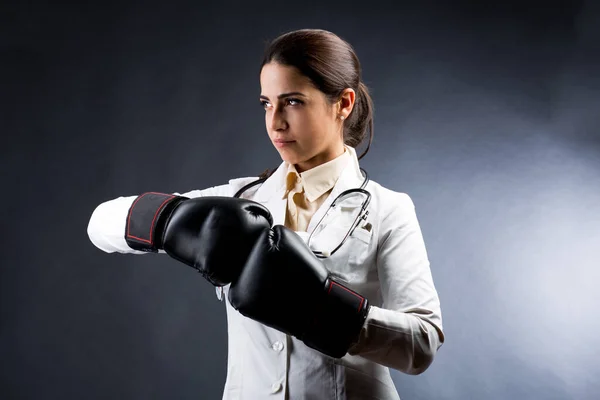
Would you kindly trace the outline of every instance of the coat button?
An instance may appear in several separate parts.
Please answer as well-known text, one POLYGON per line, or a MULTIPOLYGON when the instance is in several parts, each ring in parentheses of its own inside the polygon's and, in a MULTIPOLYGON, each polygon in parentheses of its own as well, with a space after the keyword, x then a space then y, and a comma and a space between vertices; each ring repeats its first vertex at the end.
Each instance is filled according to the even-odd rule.
POLYGON ((272 393, 274 393, 278 392, 281 388, 282 387, 281 383, 274 383, 271 385, 271 389, 272 393))
POLYGON ((283 342, 277 341, 272 344, 272 349, 275 351, 280 352, 283 348, 284 347, 282 343, 283 342))

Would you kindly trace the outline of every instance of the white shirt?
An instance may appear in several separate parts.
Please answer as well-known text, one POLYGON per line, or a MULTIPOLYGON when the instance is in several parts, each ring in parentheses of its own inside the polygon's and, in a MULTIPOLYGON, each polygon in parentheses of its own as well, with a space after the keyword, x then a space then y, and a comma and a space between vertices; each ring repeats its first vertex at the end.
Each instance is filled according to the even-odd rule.
MULTIPOLYGON (((400 399, 387 367, 410 374, 419 374, 429 366, 444 339, 439 299, 433 283, 425 247, 413 204, 408 195, 387 189, 370 180, 366 188, 372 195, 367 222, 373 227, 369 230, 359 228, 337 252, 323 262, 335 279, 366 297, 372 306, 357 344, 342 359, 334 359, 304 345, 301 341, 241 315, 226 301, 228 328, 228 355, 227 376, 223 396, 224 400, 292 399, 379 400, 400 399)), ((125 218, 135 196, 117 198, 101 204, 93 211, 88 227, 88 235, 93 244, 105 252, 148 254, 128 248, 124 238, 125 218)), ((252 199, 266 206, 273 215, 274 224, 284 224, 286 209, 286 176, 289 166, 284 161, 270 178, 261 185, 248 190, 242 197, 252 199)), ((352 156, 331 192, 308 224, 309 233, 336 196, 346 189, 359 187, 363 181, 355 151, 352 147, 345 146, 352 156)), ((210 196, 233 196, 241 187, 257 178, 231 179, 228 184, 184 193, 187 197, 210 196)), ((226 285, 224 291, 225 299, 229 289, 226 285)))

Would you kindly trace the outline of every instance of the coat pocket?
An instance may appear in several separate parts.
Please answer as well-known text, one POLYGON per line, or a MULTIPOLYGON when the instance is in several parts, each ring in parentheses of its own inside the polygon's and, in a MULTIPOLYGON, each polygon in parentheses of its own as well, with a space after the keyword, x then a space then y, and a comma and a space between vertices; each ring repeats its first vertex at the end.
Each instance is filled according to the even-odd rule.
POLYGON ((373 232, 372 230, 368 230, 361 227, 357 227, 353 232, 350 238, 355 238, 367 244, 369 244, 372 238, 373 232))

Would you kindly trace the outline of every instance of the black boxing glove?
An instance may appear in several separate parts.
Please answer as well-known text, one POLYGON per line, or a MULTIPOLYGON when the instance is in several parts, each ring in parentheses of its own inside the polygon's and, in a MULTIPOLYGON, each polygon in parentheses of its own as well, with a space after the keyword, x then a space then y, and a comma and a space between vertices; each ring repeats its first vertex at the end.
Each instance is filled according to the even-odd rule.
POLYGON ((332 357, 341 358, 357 340, 369 310, 369 305, 366 298, 330 278, 326 268, 297 234, 284 226, 278 225, 273 228, 262 232, 237 280, 231 283, 228 295, 231 305, 243 315, 302 340, 306 345, 332 357))
POLYGON ((125 238, 127 243, 132 249, 150 252, 164 251, 173 258, 195 268, 210 282, 216 286, 223 286, 233 281, 239 274, 256 240, 262 232, 269 229, 273 222, 272 217, 267 208, 260 204, 250 200, 228 197, 199 197, 190 199, 186 197, 161 193, 149 192, 140 195, 133 203, 127 215, 125 238))

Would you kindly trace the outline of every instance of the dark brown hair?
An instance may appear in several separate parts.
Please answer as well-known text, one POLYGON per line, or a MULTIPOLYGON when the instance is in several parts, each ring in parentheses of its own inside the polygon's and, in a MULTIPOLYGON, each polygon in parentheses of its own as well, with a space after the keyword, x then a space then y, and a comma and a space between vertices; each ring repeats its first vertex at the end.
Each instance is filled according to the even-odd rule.
POLYGON ((336 35, 328 31, 319 29, 302 29, 283 34, 269 43, 265 50, 260 70, 266 64, 273 62, 283 65, 295 67, 305 76, 309 79, 316 88, 325 94, 331 105, 339 100, 340 96, 344 89, 351 88, 355 90, 356 94, 354 108, 344 123, 343 135, 345 144, 352 147, 357 147, 365 139, 368 130, 369 140, 366 150, 357 158, 360 159, 366 155, 372 142, 373 134, 373 103, 367 87, 361 80, 361 68, 359 60, 351 45, 336 35))

